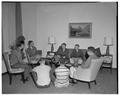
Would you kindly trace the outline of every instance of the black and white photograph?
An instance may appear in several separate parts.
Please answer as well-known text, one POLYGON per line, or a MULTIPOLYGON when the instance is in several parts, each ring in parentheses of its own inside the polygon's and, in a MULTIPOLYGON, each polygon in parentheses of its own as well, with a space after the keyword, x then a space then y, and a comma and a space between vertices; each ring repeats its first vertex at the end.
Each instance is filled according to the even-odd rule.
POLYGON ((2 10, 1 15, 2 22, 1 20, 2 45, 1 54, 2 55, 1 60, 1 76, 2 94, 118 94, 118 59, 118 1, 112 2, 95 1, 83 2, 69 2, 61 1, 57 2, 53 1, 16 1, 1 1, 1 6, 2 10))

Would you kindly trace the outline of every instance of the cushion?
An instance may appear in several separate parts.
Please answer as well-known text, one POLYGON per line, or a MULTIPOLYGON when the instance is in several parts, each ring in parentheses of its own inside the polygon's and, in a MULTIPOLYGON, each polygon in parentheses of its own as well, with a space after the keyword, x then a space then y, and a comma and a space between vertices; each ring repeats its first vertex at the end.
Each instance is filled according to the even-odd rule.
POLYGON ((100 48, 96 48, 95 52, 98 57, 101 57, 101 53, 100 48))

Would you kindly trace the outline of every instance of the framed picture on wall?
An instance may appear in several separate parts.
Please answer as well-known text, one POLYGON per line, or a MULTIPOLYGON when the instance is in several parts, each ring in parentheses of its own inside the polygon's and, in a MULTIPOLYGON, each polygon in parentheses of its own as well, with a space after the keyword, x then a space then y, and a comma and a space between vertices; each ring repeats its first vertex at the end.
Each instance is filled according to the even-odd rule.
POLYGON ((92 23, 69 23, 69 37, 72 38, 91 38, 92 36, 92 23))

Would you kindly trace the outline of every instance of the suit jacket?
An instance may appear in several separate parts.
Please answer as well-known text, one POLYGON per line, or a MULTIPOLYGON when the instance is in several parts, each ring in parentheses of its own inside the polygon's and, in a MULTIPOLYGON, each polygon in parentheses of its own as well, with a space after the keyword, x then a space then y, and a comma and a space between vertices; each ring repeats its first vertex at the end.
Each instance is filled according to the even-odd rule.
POLYGON ((84 61, 84 54, 83 53, 79 48, 78 52, 74 49, 72 52, 70 57, 73 58, 71 57, 78 58, 82 58, 84 61))
POLYGON ((34 57, 36 55, 37 51, 36 47, 31 47, 33 48, 28 47, 27 50, 27 52, 30 57, 34 57))
POLYGON ((57 51, 56 54, 62 56, 60 57, 66 56, 64 57, 69 58, 68 56, 68 52, 69 54, 67 47, 64 52, 61 46, 60 46, 57 51))

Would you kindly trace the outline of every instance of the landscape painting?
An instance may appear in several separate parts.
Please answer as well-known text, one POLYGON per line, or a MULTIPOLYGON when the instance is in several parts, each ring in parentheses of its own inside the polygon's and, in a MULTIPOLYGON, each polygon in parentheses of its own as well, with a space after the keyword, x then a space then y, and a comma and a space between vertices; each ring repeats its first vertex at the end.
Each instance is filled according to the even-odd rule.
POLYGON ((91 38, 92 36, 92 23, 69 23, 69 37, 72 38, 91 38))

